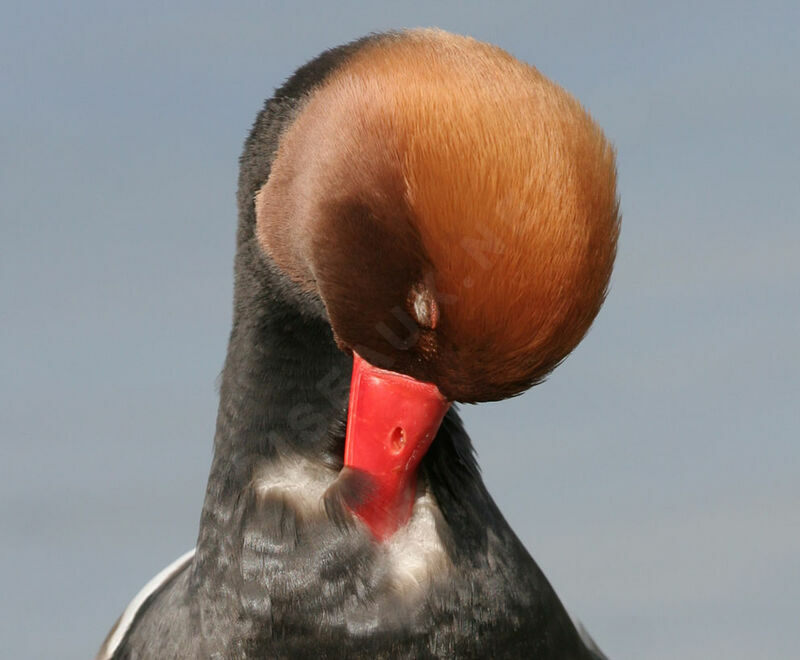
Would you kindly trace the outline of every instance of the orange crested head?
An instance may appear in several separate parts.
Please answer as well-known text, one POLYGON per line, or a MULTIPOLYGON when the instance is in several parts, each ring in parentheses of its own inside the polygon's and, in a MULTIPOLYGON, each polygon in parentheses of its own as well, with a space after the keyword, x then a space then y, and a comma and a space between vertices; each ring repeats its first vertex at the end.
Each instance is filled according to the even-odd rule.
POLYGON ((268 180, 256 197, 257 236, 262 249, 304 292, 321 298, 340 348, 356 351, 375 365, 434 383, 449 400, 472 401, 499 399, 521 392, 545 377, 582 340, 602 304, 612 270, 619 227, 614 151, 597 125, 573 97, 533 68, 494 46, 435 30, 413 30, 383 37, 357 51, 312 92, 282 137, 268 180))

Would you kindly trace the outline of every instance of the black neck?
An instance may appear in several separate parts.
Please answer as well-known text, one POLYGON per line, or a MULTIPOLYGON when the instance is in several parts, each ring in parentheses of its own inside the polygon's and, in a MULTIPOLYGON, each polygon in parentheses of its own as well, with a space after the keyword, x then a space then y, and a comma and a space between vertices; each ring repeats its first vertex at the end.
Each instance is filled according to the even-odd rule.
MULTIPOLYGON (((218 466, 225 485, 220 494, 234 495, 250 477, 252 462, 272 459, 275 454, 298 453, 323 461, 342 462, 335 447, 331 447, 332 435, 345 420, 352 359, 336 347, 329 325, 316 315, 305 314, 285 298, 283 291, 287 285, 264 263, 253 269, 254 261, 264 259, 255 253, 258 247, 252 243, 248 270, 237 283, 234 323, 222 378, 215 444, 214 467, 218 466)), ((218 473, 212 467, 212 478, 218 473)))

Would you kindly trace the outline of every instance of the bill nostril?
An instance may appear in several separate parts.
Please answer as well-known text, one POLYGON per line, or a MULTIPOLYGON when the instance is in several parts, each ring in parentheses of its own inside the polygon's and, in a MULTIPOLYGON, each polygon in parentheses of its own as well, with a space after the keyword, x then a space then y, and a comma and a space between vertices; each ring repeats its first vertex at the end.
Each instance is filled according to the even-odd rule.
POLYGON ((396 454, 400 452, 404 447, 406 443, 406 436, 404 430, 400 427, 396 427, 392 432, 390 436, 390 447, 392 452, 396 454))

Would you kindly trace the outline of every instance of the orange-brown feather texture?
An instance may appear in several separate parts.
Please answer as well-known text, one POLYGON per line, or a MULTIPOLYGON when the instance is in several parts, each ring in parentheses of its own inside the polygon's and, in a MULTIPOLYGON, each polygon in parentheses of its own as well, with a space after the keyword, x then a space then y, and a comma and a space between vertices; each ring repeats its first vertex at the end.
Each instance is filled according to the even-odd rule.
POLYGON ((498 398, 519 392, 542 378, 574 348, 587 331, 603 301, 612 268, 619 226, 614 152, 597 125, 575 99, 532 67, 494 46, 435 30, 414 30, 381 40, 356 53, 313 93, 282 139, 271 175, 256 199, 259 241, 283 269, 310 290, 317 289, 327 305, 333 328, 345 345, 370 344, 368 325, 388 321, 387 309, 371 315, 365 307, 401 304, 421 293, 435 301, 436 328, 421 326, 412 359, 398 358, 405 370, 438 383, 449 397, 467 400, 498 398), (379 272, 384 264, 392 272, 383 278, 379 272), (362 256, 371 268, 358 268, 362 256), (378 258, 365 252, 383 249, 378 258))

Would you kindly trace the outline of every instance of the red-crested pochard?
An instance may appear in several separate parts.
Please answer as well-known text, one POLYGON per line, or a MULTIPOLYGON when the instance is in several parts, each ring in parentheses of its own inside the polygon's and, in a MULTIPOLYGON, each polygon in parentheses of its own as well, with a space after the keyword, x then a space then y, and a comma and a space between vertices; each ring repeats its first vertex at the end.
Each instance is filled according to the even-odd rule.
POLYGON ((497 400, 516 395, 542 380, 583 338, 604 300, 612 268, 619 226, 613 150, 594 121, 573 97, 533 68, 492 45, 437 30, 414 30, 374 35, 326 52, 299 69, 266 103, 247 139, 241 161, 233 327, 223 374, 213 459, 196 547, 149 583, 118 620, 100 651, 98 658, 603 658, 602 653, 569 614, 485 490, 468 437, 452 403, 497 400))

